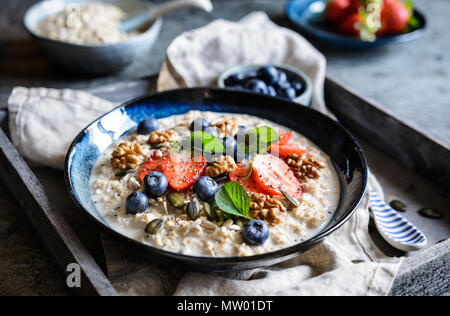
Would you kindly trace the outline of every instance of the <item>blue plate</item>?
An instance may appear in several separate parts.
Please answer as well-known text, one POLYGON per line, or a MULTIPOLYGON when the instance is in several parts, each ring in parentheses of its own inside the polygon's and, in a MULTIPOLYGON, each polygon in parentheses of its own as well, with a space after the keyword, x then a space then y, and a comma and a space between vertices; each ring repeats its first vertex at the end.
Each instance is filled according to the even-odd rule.
POLYGON ((274 264, 291 258, 311 248, 342 225, 351 216, 361 200, 366 186, 367 174, 365 158, 359 145, 341 124, 312 109, 300 106, 296 103, 253 93, 223 89, 209 88, 193 88, 167 91, 139 98, 118 107, 99 118, 84 129, 75 139, 70 147, 66 158, 65 175, 68 189, 75 202, 88 217, 103 230, 126 242, 142 248, 152 262, 179 264, 184 268, 208 271, 227 271, 247 269, 274 264), (273 252, 254 256, 217 258, 189 256, 171 252, 146 245, 125 236, 114 230, 105 222, 96 209, 90 194, 89 179, 92 168, 101 154, 124 134, 135 128, 140 121, 148 117, 160 118, 185 113, 191 110, 236 113, 243 113, 258 116, 286 126, 303 134, 316 144, 331 157, 340 180, 341 196, 338 207, 332 219, 319 234, 310 239, 290 247, 273 252))
POLYGON ((294 23, 301 31, 323 43, 333 46, 343 48, 374 48, 384 46, 388 44, 405 42, 414 40, 422 36, 426 25, 425 17, 421 13, 414 9, 413 14, 419 23, 418 27, 412 29, 405 34, 378 36, 374 42, 363 41, 357 38, 352 37, 339 34, 332 30, 330 26, 324 19, 323 14, 327 1, 325 0, 291 0, 286 7, 286 14, 290 21, 294 23))

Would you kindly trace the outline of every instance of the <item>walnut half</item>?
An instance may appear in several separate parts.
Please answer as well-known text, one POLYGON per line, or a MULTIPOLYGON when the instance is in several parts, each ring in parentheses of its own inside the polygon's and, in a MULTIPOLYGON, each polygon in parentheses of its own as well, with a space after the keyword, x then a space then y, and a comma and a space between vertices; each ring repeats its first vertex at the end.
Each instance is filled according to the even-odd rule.
POLYGON ((317 180, 320 176, 319 170, 325 167, 323 163, 310 155, 305 153, 301 155, 293 154, 288 155, 285 159, 286 162, 289 166, 297 178, 302 181, 306 181, 307 178, 317 180))
POLYGON ((211 165, 207 167, 205 172, 206 176, 213 178, 226 172, 231 172, 237 168, 237 166, 233 158, 229 156, 222 156, 218 158, 216 158, 212 161, 211 165))
POLYGON ((222 121, 211 125, 218 128, 220 132, 220 137, 231 136, 235 136, 237 133, 239 129, 239 125, 237 123, 234 119, 229 119, 231 120, 222 121))
POLYGON ((139 156, 145 156, 141 146, 137 143, 124 142, 120 143, 116 150, 112 154, 111 163, 113 167, 118 169, 125 170, 136 168, 140 164, 141 160, 139 156))
POLYGON ((168 129, 169 130, 158 131, 154 131, 150 134, 148 142, 149 144, 154 145, 166 142, 169 142, 173 140, 178 135, 174 130, 168 129))
POLYGON ((284 204, 278 199, 274 197, 259 193, 251 192, 249 193, 251 201, 250 206, 250 214, 252 217, 267 221, 269 225, 274 226, 281 222, 281 218, 279 216, 280 212, 286 212, 286 208, 284 204))

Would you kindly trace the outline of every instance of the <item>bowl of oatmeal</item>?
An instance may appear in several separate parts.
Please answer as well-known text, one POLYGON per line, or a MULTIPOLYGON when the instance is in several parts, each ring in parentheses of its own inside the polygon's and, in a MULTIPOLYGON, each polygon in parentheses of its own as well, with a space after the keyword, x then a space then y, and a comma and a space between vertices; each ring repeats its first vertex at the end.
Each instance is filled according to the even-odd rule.
POLYGON ((352 214, 360 202, 366 186, 367 172, 364 156, 357 142, 340 124, 318 112, 289 101, 246 92, 211 88, 190 88, 163 92, 133 100, 102 116, 87 127, 76 137, 67 154, 65 172, 68 188, 76 204, 103 230, 143 250, 153 262, 169 262, 189 269, 208 271, 226 271, 248 269, 277 263, 293 257, 311 248, 342 225, 352 214))
POLYGON ((45 0, 35 4, 28 9, 24 16, 24 24, 28 32, 42 50, 58 65, 75 72, 96 75, 114 73, 122 70, 137 58, 144 56, 150 56, 150 52, 158 37, 162 24, 162 20, 158 19, 138 30, 128 33, 120 33, 117 29, 123 19, 134 16, 151 8, 151 3, 136 0, 45 0))

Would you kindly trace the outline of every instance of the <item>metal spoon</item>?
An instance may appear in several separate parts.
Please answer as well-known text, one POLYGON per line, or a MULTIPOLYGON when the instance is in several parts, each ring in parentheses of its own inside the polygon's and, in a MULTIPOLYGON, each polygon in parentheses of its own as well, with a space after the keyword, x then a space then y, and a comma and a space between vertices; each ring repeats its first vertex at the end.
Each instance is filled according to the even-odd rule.
POLYGON ((156 19, 161 16, 174 11, 185 8, 191 7, 195 7, 203 10, 210 13, 213 9, 213 3, 209 0, 175 0, 152 7, 150 11, 144 12, 125 21, 118 28, 121 33, 128 33, 156 19))

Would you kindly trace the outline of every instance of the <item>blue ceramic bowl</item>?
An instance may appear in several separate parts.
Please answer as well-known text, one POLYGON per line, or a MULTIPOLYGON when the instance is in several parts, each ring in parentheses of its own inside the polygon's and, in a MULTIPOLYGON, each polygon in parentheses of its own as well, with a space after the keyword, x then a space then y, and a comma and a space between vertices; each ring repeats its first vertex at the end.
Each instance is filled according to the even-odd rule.
POLYGON ((327 0, 291 0, 286 7, 286 14, 289 19, 299 30, 325 44, 340 48, 374 48, 384 46, 388 44, 406 42, 414 40, 422 36, 425 29, 426 23, 425 17, 418 11, 414 9, 413 13, 420 25, 403 34, 395 35, 378 36, 375 41, 371 42, 362 40, 348 36, 342 35, 332 30, 325 20, 323 16, 327 0))
POLYGON ((287 75, 289 79, 295 79, 299 81, 302 85, 303 89, 297 97, 293 101, 302 105, 306 106, 310 106, 312 95, 312 85, 311 81, 308 76, 299 70, 289 66, 283 65, 261 64, 256 64, 254 65, 240 65, 232 67, 221 74, 218 79, 218 86, 221 88, 226 88, 225 81, 229 76, 236 74, 247 74, 258 70, 259 68, 269 66, 273 66, 278 69, 283 70, 287 75))
POLYGON ((143 250, 151 262, 177 264, 186 269, 209 271, 225 271, 240 270, 275 264, 293 257, 311 248, 342 225, 352 214, 360 202, 366 186, 367 176, 366 162, 360 146, 341 124, 318 112, 306 107, 300 107, 295 103, 258 94, 231 90, 211 88, 193 88, 187 89, 173 90, 142 97, 131 101, 109 112, 96 120, 84 129, 74 140, 66 156, 65 173, 68 189, 76 204, 103 230, 143 250), (341 194, 339 205, 332 219, 318 235, 306 241, 278 251, 254 256, 214 258, 189 256, 170 252, 137 242, 113 230, 102 218, 97 211, 92 200, 89 187, 89 179, 91 171, 97 159, 110 145, 118 140, 122 135, 135 128, 140 121, 148 117, 160 118, 185 113, 191 110, 238 113, 255 115, 289 127, 303 134, 316 144, 331 157, 340 180, 341 194))
MULTIPOLYGON (((76 44, 53 40, 42 36, 36 31, 38 24, 49 15, 62 11, 69 3, 80 3, 95 2, 95 0, 45 0, 35 4, 26 11, 24 18, 24 23, 25 27, 31 36, 45 53, 56 63, 61 66, 72 71, 95 75, 115 73, 122 70, 137 58, 144 56, 151 57, 150 52, 158 37, 162 24, 162 19, 155 20, 144 32, 127 40, 113 44, 76 44)), ((128 16, 133 16, 151 8, 151 4, 135 0, 103 0, 101 1, 116 5, 126 12, 128 16)))

